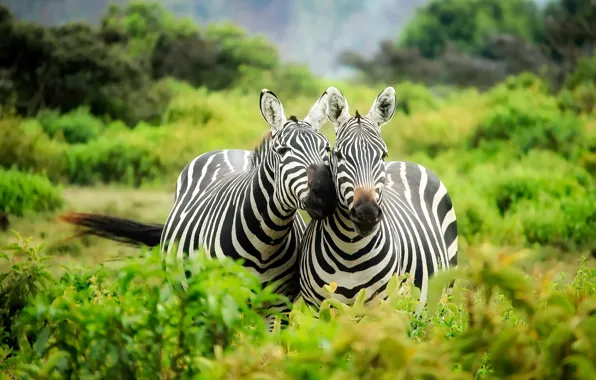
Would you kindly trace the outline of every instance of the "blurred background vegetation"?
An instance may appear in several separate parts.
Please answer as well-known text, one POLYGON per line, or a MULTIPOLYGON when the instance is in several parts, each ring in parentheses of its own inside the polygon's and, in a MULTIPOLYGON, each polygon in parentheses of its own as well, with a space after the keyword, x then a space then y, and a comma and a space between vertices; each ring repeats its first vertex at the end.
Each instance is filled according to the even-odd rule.
MULTIPOLYGON (((584 338, 595 333, 594 312, 596 240, 596 3, 591 0, 532 0, 306 1, 208 1, 172 0, 160 2, 10 0, 0 7, 0 244, 18 242, 11 229, 46 243, 38 250, 21 241, 2 249, 28 256, 27 265, 3 253, 0 314, 3 335, 0 345, 0 370, 15 356, 17 332, 24 328, 30 344, 41 325, 47 324, 37 344, 20 352, 28 376, 39 377, 58 366, 63 375, 97 370, 105 376, 124 373, 155 373, 170 365, 175 374, 200 368, 214 378, 258 372, 261 356, 270 361, 269 376, 291 373, 300 376, 364 373, 372 367, 397 375, 448 377, 446 369, 460 368, 463 379, 524 373, 530 378, 594 378, 594 346, 584 338), (363 313, 336 305, 340 311, 315 322, 301 305, 294 312, 295 323, 287 334, 263 341, 263 328, 248 331, 241 323, 240 312, 257 321, 247 305, 256 300, 238 288, 258 288, 250 277, 220 282, 218 277, 241 271, 240 267, 206 263, 208 276, 197 280, 196 294, 171 297, 156 272, 146 272, 144 258, 109 280, 99 266, 121 268, 123 257, 140 255, 137 250, 91 237, 68 239, 74 232, 54 219, 63 210, 107 213, 148 222, 164 222, 172 203, 176 177, 189 160, 210 149, 253 148, 267 131, 258 109, 258 93, 267 87, 280 96, 287 114, 302 117, 330 84, 341 89, 353 110, 367 111, 381 89, 393 84, 398 94, 399 111, 382 132, 392 159, 418 162, 438 174, 452 194, 460 232, 461 274, 478 291, 474 308, 466 297, 452 304, 442 299, 438 312, 421 321, 404 316, 414 303, 397 295, 358 328, 352 323, 363 313), (79 351, 96 344, 108 351, 89 352, 89 368, 76 357, 59 359, 43 346, 47 342, 79 351), (203 321, 191 327, 180 306, 189 297, 207 298, 208 289, 218 297, 216 303, 186 310, 203 321), (213 352, 213 344, 231 348, 231 337, 239 333, 245 343, 239 351, 213 352), (519 249, 534 253, 522 270, 510 267, 519 249), (69 320, 80 331, 100 331, 73 337, 69 320), (118 366, 105 361, 106 352, 116 355, 118 366), (83 264, 85 273, 61 265, 83 264), (180 341, 175 334, 199 328, 180 341), (199 358, 188 353, 203 343, 199 358), (151 346, 155 336, 163 336, 162 345, 151 346), (52 281, 46 269, 64 276, 52 281), (326 355, 308 356, 326 346, 326 355), (295 351, 286 357, 279 345, 295 351), (141 281, 128 292, 131 278, 141 281), (134 338, 138 346, 122 348, 134 338), (25 299, 37 295, 35 306, 25 299), (493 287, 501 292, 490 300, 493 287), (97 319, 79 318, 79 312, 97 319)), ((322 131, 333 141, 330 125, 322 131)))

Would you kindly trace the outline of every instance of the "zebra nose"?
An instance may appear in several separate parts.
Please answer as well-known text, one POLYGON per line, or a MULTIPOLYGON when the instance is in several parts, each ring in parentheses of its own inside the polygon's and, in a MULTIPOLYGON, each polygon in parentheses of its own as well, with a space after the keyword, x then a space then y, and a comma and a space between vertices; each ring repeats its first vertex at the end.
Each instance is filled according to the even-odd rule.
POLYGON ((331 196, 335 195, 335 187, 329 167, 323 164, 311 164, 307 169, 307 184, 310 190, 318 196, 331 196))
POLYGON ((350 212, 350 218, 354 223, 371 226, 379 222, 382 216, 382 210, 376 202, 362 202, 353 206, 350 212))
POLYGON ((311 217, 311 218, 319 220, 323 219, 334 211, 336 203, 336 199, 335 186, 333 182, 329 168, 323 164, 312 164, 307 169, 307 176, 309 192, 305 200, 304 200, 306 209, 311 217))

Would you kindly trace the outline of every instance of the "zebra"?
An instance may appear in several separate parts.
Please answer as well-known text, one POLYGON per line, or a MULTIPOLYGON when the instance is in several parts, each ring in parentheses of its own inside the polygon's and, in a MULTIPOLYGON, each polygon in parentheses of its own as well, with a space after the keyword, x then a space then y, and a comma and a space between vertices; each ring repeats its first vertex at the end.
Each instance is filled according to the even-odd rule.
POLYGON ((322 220, 314 220, 309 223, 302 242, 299 270, 300 295, 307 304, 318 305, 328 296, 323 287, 334 282, 337 286, 332 297, 347 304, 354 304, 358 291, 366 289, 365 303, 376 297, 385 297, 387 284, 393 275, 408 273, 414 277, 414 284, 422 291, 418 303, 418 313, 426 303, 429 279, 435 272, 457 265, 458 239, 456 216, 451 199, 446 188, 436 175, 423 166, 410 162, 395 161, 387 162, 388 149, 381 135, 381 127, 392 119, 396 108, 395 88, 388 87, 378 95, 367 115, 362 117, 357 110, 352 118, 349 113, 347 101, 337 88, 331 87, 326 91, 329 96, 328 117, 334 126, 336 138, 330 157, 331 171, 337 194, 337 206, 333 214, 322 220))
MULTIPOLYGON (((273 284, 275 292, 285 296, 292 302, 299 292, 297 280, 299 243, 307 225, 297 209, 306 210, 312 219, 321 219, 333 212, 335 205, 335 191, 329 168, 330 141, 318 131, 326 121, 327 92, 323 93, 302 121, 293 116, 286 118, 282 103, 272 91, 263 88, 260 97, 261 115, 271 128, 254 151, 238 150, 220 150, 203 153, 187 164, 178 176, 173 206, 164 224, 147 225, 130 220, 94 214, 70 213, 63 216, 62 220, 87 228, 87 233, 137 245, 159 246, 163 263, 195 258, 202 251, 210 258, 223 258, 242 259, 245 267, 258 275, 263 285, 273 284)), ((285 304, 271 305, 271 310, 289 311, 285 304)), ((188 283, 183 279, 182 288, 187 289, 188 283)))

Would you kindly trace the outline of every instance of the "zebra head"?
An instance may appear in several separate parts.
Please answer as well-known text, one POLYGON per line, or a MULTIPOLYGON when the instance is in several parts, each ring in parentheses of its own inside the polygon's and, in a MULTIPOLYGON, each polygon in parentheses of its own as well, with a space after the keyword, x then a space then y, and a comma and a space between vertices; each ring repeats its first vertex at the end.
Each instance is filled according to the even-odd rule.
POLYGON ((388 87, 377 96, 370 110, 366 116, 360 116, 357 110, 354 117, 350 116, 347 100, 336 87, 331 87, 327 90, 328 102, 327 116, 334 126, 336 137, 331 156, 331 170, 337 193, 339 207, 346 212, 357 233, 362 236, 368 236, 377 229, 382 218, 381 202, 385 183, 386 171, 384 161, 388 153, 388 149, 381 135, 381 127, 392 119, 396 108, 396 99, 394 87, 388 87))
POLYGON ((329 167, 329 157, 330 145, 328 139, 318 131, 326 123, 327 93, 323 94, 310 110, 307 116, 302 120, 298 120, 294 115, 286 119, 282 103, 273 92, 263 88, 260 98, 260 105, 262 116, 271 128, 271 148, 277 161, 275 176, 275 191, 278 195, 282 207, 286 209, 302 209, 307 211, 311 218, 319 220, 333 213, 336 204, 334 187, 329 167))

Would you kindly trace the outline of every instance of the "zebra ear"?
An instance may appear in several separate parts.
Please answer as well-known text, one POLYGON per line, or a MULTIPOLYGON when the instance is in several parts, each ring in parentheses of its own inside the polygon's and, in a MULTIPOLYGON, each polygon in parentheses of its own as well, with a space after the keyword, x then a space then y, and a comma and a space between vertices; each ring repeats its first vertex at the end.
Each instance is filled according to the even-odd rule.
POLYGON ((396 99, 395 90, 392 86, 388 87, 379 94, 375 100, 367 116, 371 121, 375 123, 380 127, 387 123, 391 120, 394 115, 396 108, 396 99))
POLYGON ((313 106, 303 121, 309 123, 315 130, 319 131, 322 126, 327 122, 327 116, 328 100, 329 96, 327 92, 324 92, 319 99, 313 106))
POLYGON ((328 94, 328 106, 326 111, 328 119, 333 123, 336 133, 340 127, 350 118, 349 111, 349 107, 346 99, 337 88, 332 86, 327 89, 326 93, 328 94))
POLYGON ((278 98, 272 91, 266 89, 262 89, 260 97, 260 108, 262 116, 271 128, 272 135, 279 131, 282 128, 286 121, 286 119, 281 101, 278 98))

